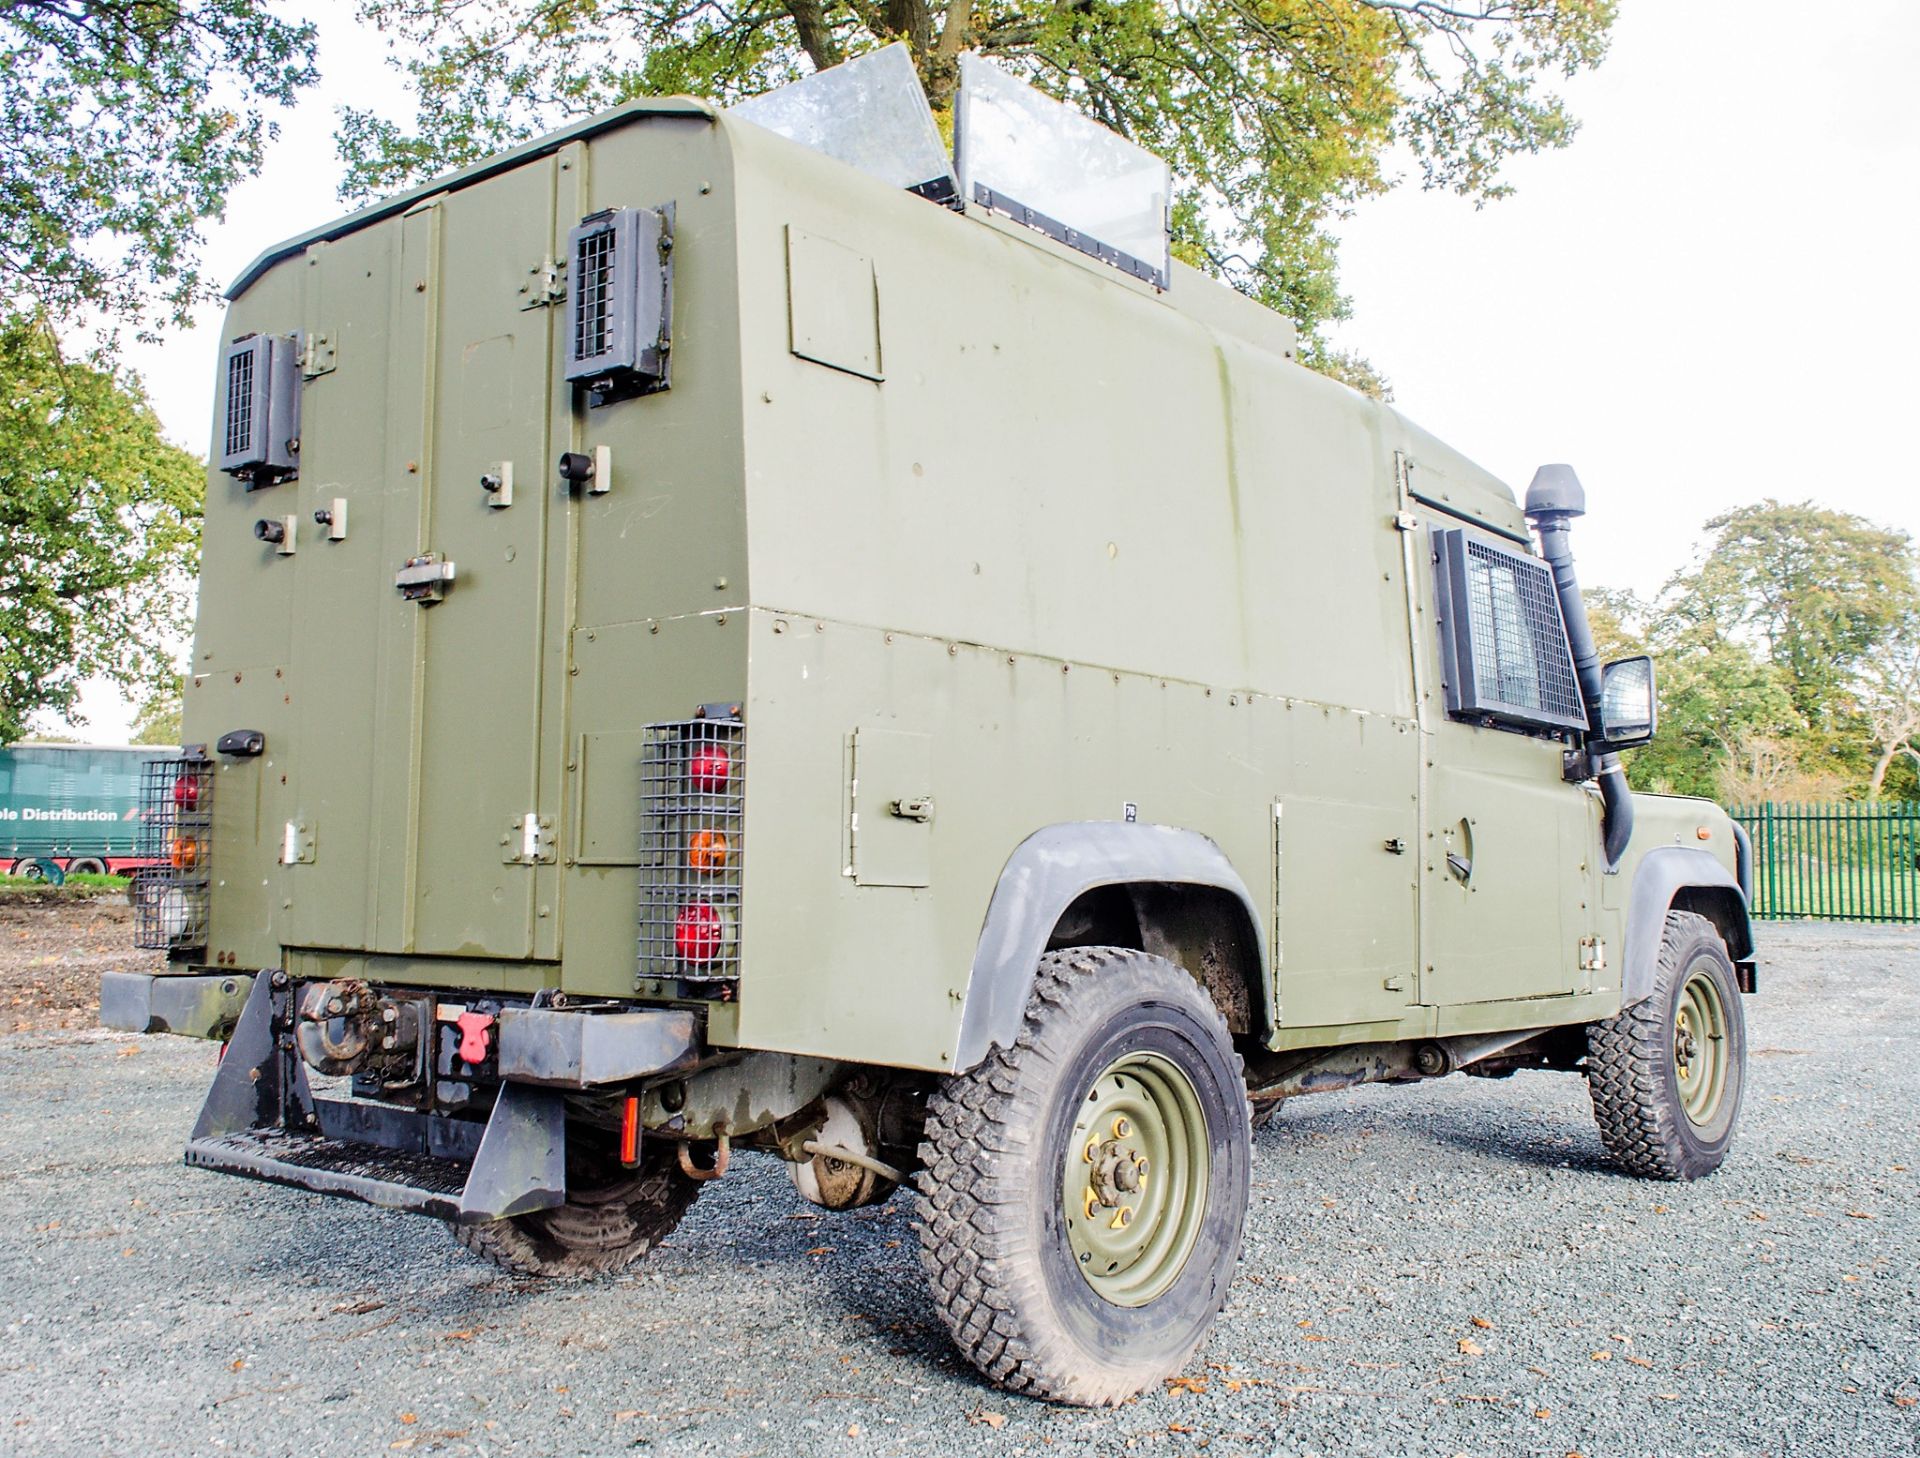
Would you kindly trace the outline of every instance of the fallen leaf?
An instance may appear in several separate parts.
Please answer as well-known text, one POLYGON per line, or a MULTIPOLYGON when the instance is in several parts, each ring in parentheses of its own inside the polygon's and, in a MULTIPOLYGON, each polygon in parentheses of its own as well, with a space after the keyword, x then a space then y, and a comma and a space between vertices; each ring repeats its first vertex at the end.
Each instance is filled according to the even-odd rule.
POLYGON ((616 1423, 626 1421, 643 1415, 642 1410, 621 1410, 613 1413, 613 1419, 616 1423))
POLYGON ((1848 1218, 1867 1220, 1871 1220, 1877 1218, 1873 1215, 1863 1211, 1850 1210, 1846 1212, 1848 1218))
POLYGON ((1904 1394, 1894 1396, 1892 1400, 1897 1407, 1910 1408, 1920 1403, 1920 1398, 1904 1394))
POLYGON ((1471 1339, 1463 1337, 1458 1340, 1457 1347, 1460 1354, 1471 1356, 1484 1355, 1484 1349, 1471 1339))
POLYGON ((1310 1342, 1326 1342, 1332 1339, 1324 1335, 1313 1333, 1302 1333, 1302 1340, 1310 1342))
POLYGON ((1653 1395, 1660 1400, 1673 1401, 1678 1400, 1680 1394, 1674 1393, 1658 1393, 1653 1395))
POLYGON ((1172 1433, 1187 1434, 1195 1431, 1189 1426, 1176 1423, 1169 1423, 1167 1430, 1172 1433))
POLYGON ((862 1430, 858 1423, 848 1426, 847 1433, 848 1438, 858 1438, 861 1434, 862 1430))
POLYGON ((410 1412, 404 1412, 399 1415, 399 1421, 403 1424, 413 1424, 418 1421, 417 1414, 410 1412))
POLYGON ((1488 1330, 1493 1329, 1494 1324, 1491 1320, 1478 1316, 1470 1318, 1472 1325, 1481 1329, 1488 1330))
POLYGON ((1633 1355, 1627 1355, 1625 1360, 1631 1364, 1644 1368, 1651 1368, 1653 1364, 1652 1360, 1644 1357, 1633 1355))
POLYGON ((969 1416, 972 1424, 987 1426, 991 1429, 997 1431, 1004 1427, 1007 1420, 1004 1414, 983 1410, 977 1410, 969 1416))
POLYGON ((457 1330, 444 1333, 444 1339, 459 1341, 469 1341, 484 1328, 476 1327, 468 1329, 457 1330))
POLYGON ((389 1451, 403 1451, 410 1450, 418 1440, 411 1437, 393 1442, 389 1446, 389 1451))
POLYGON ((901 1244, 900 1240, 890 1240, 883 1242, 886 1249, 896 1249, 900 1248, 901 1244))
POLYGON ((365 1300, 349 1304, 345 1303, 335 1305, 331 1310, 333 1314, 341 1314, 356 1315, 365 1314, 382 1308, 385 1304, 379 1301, 365 1300))
POLYGON ((139 1045, 129 1045, 118 1050, 116 1057, 126 1057, 138 1054, 140 1051, 139 1045))
POLYGON ((1545 1420, 1551 1417, 1551 1409, 1543 1408, 1533 1410, 1533 1417, 1539 1420, 1545 1420))
POLYGON ((1209 1386, 1207 1379, 1181 1376, 1166 1379, 1166 1386, 1169 1392, 1183 1392, 1195 1394, 1204 1394, 1209 1386))
POLYGON ((1669 1212, 1669 1207, 1663 1204, 1657 1204, 1652 1207, 1654 1213, 1664 1214, 1669 1212))
POLYGON ((833 1247, 827 1246, 819 1246, 808 1250, 804 1253, 811 1256, 822 1256, 832 1252, 833 1247))
POLYGON ((1591 1360, 1598 1362, 1611 1361, 1613 1353, 1607 1350, 1597 1350, 1591 1353, 1591 1360))

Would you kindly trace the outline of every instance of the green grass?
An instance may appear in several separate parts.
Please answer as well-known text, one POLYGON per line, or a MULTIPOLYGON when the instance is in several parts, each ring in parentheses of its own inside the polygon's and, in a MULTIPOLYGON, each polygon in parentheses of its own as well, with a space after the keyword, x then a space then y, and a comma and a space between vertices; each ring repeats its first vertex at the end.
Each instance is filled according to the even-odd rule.
POLYGON ((48 897, 67 896, 77 899, 125 891, 130 879, 123 876, 83 874, 69 875, 58 887, 48 881, 8 875, 0 877, 0 897, 48 897))

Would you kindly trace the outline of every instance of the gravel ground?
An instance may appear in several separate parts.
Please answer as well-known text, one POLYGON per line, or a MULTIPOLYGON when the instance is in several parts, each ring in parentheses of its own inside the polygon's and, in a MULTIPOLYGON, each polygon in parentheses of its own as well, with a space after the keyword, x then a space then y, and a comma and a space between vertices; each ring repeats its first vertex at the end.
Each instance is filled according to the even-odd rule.
POLYGON ((1753 1058, 1743 1134, 1722 1172, 1690 1187, 1635 1182, 1605 1165, 1580 1082, 1546 1073, 1329 1095, 1295 1104, 1256 1144, 1254 1204, 1241 1273, 1217 1330, 1184 1379, 1112 1413, 1052 1409, 989 1389, 952 1352, 924 1298, 904 1203, 837 1217, 803 1206, 776 1164, 744 1158, 637 1277, 589 1287, 541 1288, 504 1279, 418 1219, 183 1169, 178 1151, 213 1064, 207 1044, 73 1032, 0 1036, 0 1452, 14 1453, 551 1453, 878 1454, 1135 1452, 1285 1455, 1905 1455, 1920 1451, 1920 1140, 1920 932, 1804 925, 1766 929, 1765 995, 1748 1001, 1753 1058))

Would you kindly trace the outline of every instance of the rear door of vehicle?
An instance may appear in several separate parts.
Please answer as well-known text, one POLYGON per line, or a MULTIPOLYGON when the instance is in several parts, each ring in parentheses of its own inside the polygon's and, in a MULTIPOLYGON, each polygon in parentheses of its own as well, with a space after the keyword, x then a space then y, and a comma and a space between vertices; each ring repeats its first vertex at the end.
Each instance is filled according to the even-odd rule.
POLYGON ((553 250, 555 159, 545 157, 473 187, 423 201, 401 217, 309 250, 306 331, 326 345, 303 393, 300 539, 292 682, 296 822, 286 831, 292 942, 304 947, 520 959, 535 954, 535 867, 553 844, 552 810, 537 803, 548 553, 552 310, 546 306, 540 266, 553 250), (453 572, 439 593, 410 602, 395 588, 396 573, 411 560, 430 556, 453 572), (335 541, 311 517, 346 503, 344 539, 335 541))

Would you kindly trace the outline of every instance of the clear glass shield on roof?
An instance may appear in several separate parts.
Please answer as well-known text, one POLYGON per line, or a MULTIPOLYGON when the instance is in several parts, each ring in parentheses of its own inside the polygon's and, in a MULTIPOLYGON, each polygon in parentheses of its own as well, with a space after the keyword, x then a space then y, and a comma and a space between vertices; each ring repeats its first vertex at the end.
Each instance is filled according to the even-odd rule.
POLYGON ((729 114, 753 123, 855 167, 893 185, 945 202, 958 195, 953 171, 906 44, 899 41, 728 108, 729 114))
POLYGON ((1168 220, 1171 179, 1168 163, 976 56, 962 54, 955 127, 957 168, 965 199, 1011 217, 1161 287, 1167 287, 1170 266, 1168 220))

